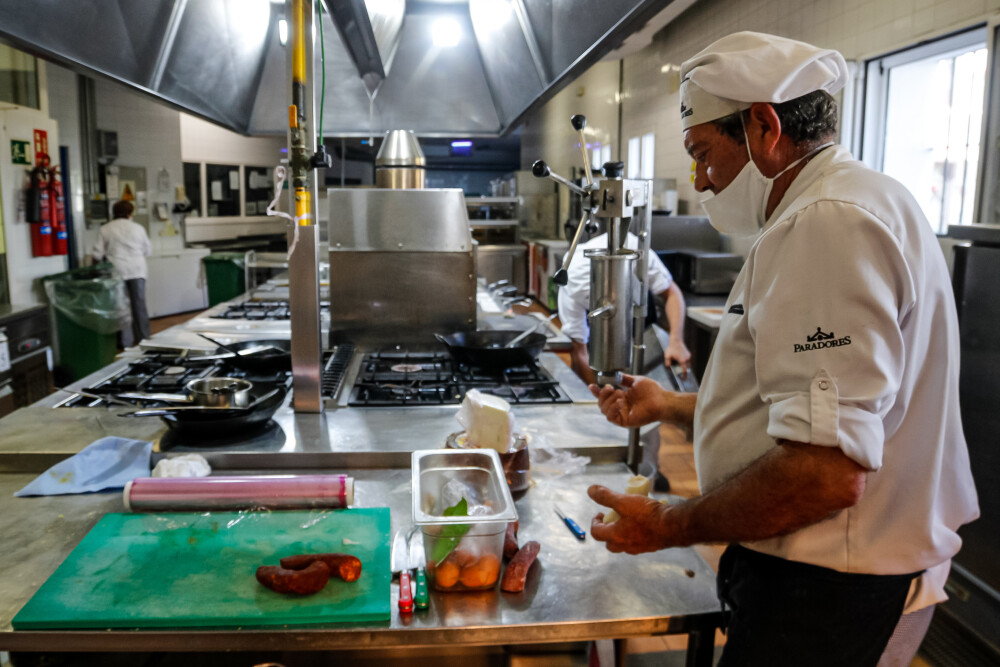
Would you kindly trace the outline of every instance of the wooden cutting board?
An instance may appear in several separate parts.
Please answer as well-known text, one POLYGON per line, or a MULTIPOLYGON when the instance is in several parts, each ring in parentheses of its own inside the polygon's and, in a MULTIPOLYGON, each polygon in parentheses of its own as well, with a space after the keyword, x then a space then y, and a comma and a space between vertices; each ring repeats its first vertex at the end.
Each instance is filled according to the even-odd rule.
POLYGON ((317 511, 106 514, 12 620, 14 629, 206 627, 381 621, 390 619, 390 515, 388 507, 317 511), (280 557, 303 553, 348 552, 362 560, 362 576, 350 584, 333 577, 320 593, 302 597, 275 593, 258 584, 254 575, 259 565, 277 565, 280 557))

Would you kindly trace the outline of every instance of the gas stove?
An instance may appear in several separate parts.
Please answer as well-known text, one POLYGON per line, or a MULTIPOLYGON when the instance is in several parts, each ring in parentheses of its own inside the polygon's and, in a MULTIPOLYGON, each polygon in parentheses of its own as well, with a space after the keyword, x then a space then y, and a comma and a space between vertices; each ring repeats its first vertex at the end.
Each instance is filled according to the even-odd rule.
MULTIPOLYGON (((265 320, 278 321, 290 319, 290 310, 288 301, 246 301, 228 306, 226 311, 210 316, 214 319, 222 319, 265 320)), ((329 314, 329 302, 320 302, 321 314, 329 314)))
POLYGON ((560 385, 546 370, 535 362, 495 372, 456 363, 447 352, 418 352, 393 349, 368 353, 364 357, 348 403, 351 407, 392 407, 422 405, 452 405, 460 403, 468 390, 473 388, 503 398, 512 404, 552 404, 573 402, 560 385))
MULTIPOLYGON (((129 362, 127 366, 98 382, 81 390, 94 395, 111 397, 127 392, 185 394, 185 385, 192 380, 210 377, 231 377, 244 379, 253 383, 252 396, 260 396, 275 388, 289 389, 291 385, 291 371, 255 372, 236 368, 226 363, 225 359, 204 359, 169 353, 149 353, 129 362)), ((56 407, 107 407, 116 405, 110 401, 78 395, 59 403, 56 407)), ((148 399, 128 399, 138 407, 161 407, 170 403, 148 399)))

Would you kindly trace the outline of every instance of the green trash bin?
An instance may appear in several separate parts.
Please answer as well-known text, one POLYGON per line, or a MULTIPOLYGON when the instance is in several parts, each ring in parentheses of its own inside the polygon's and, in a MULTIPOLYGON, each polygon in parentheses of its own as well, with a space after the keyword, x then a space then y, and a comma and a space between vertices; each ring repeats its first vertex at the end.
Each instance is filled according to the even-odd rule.
POLYGON ((73 382, 112 363, 117 352, 116 336, 122 322, 130 316, 124 282, 111 274, 112 264, 104 263, 48 276, 42 278, 47 297, 55 312, 56 328, 60 366, 67 370, 73 382))
POLYGON ((246 289, 245 282, 245 254, 240 252, 218 252, 202 257, 208 287, 209 307, 234 298, 244 293, 246 289))

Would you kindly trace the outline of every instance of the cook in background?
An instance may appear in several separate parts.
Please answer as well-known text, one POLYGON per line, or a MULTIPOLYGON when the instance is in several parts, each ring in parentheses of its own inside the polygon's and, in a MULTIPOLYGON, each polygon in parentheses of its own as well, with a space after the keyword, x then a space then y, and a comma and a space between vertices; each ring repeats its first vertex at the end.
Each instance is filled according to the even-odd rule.
POLYGON ((113 274, 124 281, 130 304, 131 327, 123 327, 121 332, 122 346, 127 348, 150 336, 150 326, 145 300, 145 284, 147 276, 146 257, 152 253, 151 243, 144 228, 131 220, 135 208, 130 201, 117 201, 112 208, 113 219, 100 228, 98 237, 90 253, 95 261, 107 260, 114 265, 113 274))
MULTIPOLYGON (((607 247, 607 231, 579 245, 567 270, 568 278, 567 284, 558 290, 558 310, 562 332, 570 338, 572 343, 571 365, 576 374, 589 384, 595 383, 595 375, 589 364, 588 344, 590 332, 587 316, 590 300, 590 260, 583 252, 589 249, 603 249, 607 247)), ((669 325, 669 340, 664 353, 664 362, 666 366, 676 363, 680 365, 685 376, 688 371, 691 356, 683 341, 683 330, 685 315, 685 303, 683 295, 666 267, 655 253, 650 252, 646 286, 651 293, 663 299, 666 318, 669 325)), ((654 427, 642 434, 643 461, 651 464, 654 470, 658 469, 659 429, 654 427)), ((670 489, 667 477, 657 473, 653 488, 667 493, 670 489)), ((625 246, 635 251, 638 247, 638 236, 628 232, 625 246)), ((655 311, 655 304, 650 300, 649 307, 655 311)), ((647 319, 647 326, 653 323, 647 319)))
POLYGON ((836 94, 849 77, 841 54, 775 36, 744 32, 721 38, 681 66, 681 116, 685 147, 696 163, 696 190, 715 195, 703 202, 713 225, 723 232, 756 236, 727 302, 718 338, 697 394, 670 393, 646 377, 626 378, 625 389, 591 387, 610 422, 631 427, 659 420, 692 424, 701 496, 674 506, 593 486, 590 497, 622 515, 616 523, 592 522, 592 534, 612 551, 634 553, 707 542, 728 542, 717 574, 720 598, 729 610, 727 641, 720 665, 908 665, 944 592, 950 561, 962 545, 956 529, 979 516, 959 412, 958 325, 945 257, 917 203, 902 185, 852 159, 848 150, 836 144, 836 94))

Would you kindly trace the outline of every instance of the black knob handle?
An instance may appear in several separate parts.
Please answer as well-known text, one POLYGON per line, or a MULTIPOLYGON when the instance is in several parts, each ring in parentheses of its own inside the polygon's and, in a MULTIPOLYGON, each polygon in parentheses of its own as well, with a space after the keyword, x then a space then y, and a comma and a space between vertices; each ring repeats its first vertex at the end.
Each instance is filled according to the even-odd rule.
POLYGON ((603 166, 603 173, 606 178, 621 178, 624 170, 624 163, 620 161, 615 162, 606 162, 603 166))
POLYGON ((585 230, 590 234, 596 234, 599 229, 598 225, 596 221, 592 219, 588 219, 587 223, 585 225, 585 230))
POLYGON ((574 129, 578 131, 583 130, 586 126, 586 116, 578 114, 571 117, 571 122, 574 129))
POLYGON ((568 272, 563 269, 558 269, 552 277, 554 283, 560 286, 565 286, 568 282, 568 272))
POLYGON ((532 167, 532 171, 533 175, 540 178, 544 178, 548 176, 551 172, 549 166, 542 160, 538 160, 533 163, 532 167))

